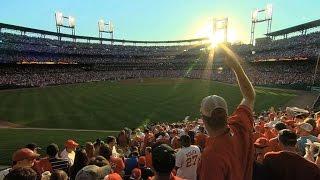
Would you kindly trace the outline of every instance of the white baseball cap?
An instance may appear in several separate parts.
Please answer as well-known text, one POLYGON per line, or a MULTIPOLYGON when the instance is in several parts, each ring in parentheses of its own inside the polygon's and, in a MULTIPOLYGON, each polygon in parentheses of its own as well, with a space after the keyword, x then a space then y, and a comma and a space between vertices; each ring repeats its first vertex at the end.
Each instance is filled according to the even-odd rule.
POLYGON ((286 107, 286 111, 289 115, 293 116, 297 116, 307 114, 310 112, 307 110, 295 107, 286 107))
POLYGON ((221 108, 225 110, 227 115, 228 113, 227 104, 225 100, 221 97, 216 95, 206 96, 202 101, 201 104, 200 112, 204 115, 208 117, 211 117, 212 113, 212 111, 218 108, 221 108))
POLYGON ((311 124, 303 122, 304 123, 302 123, 297 126, 303 130, 308 131, 306 132, 311 132, 313 130, 313 126, 311 124))

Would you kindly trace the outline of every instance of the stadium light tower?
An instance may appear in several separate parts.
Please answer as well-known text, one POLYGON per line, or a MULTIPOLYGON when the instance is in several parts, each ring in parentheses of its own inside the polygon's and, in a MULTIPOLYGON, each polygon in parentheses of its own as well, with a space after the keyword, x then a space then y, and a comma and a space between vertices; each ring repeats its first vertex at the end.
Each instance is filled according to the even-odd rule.
POLYGON ((251 29, 250 44, 254 44, 254 39, 255 27, 257 23, 267 22, 267 35, 270 31, 271 33, 272 18, 273 12, 273 8, 272 4, 268 4, 265 9, 256 9, 252 12, 251 17, 251 29), (257 17, 262 13, 263 15, 264 13, 264 17, 262 18, 257 17))
MULTIPOLYGON (((74 17, 72 16, 64 16, 62 12, 56 12, 55 15, 55 20, 56 24, 57 32, 58 33, 60 34, 61 32, 61 28, 64 28, 71 29, 71 32, 73 36, 75 36, 75 32, 76 22, 74 17)), ((59 34, 58 38, 61 42, 61 37, 59 34)), ((72 39, 75 41, 75 38, 72 39)))
POLYGON ((225 42, 226 43, 228 39, 228 33, 227 35, 228 29, 228 18, 226 17, 227 18, 218 19, 214 18, 213 21, 213 34, 215 38, 215 34, 216 35, 218 31, 223 30, 224 32, 224 37, 223 42, 225 42))
MULTIPOLYGON (((112 22, 110 20, 108 23, 104 23, 106 22, 102 19, 98 21, 98 27, 99 33, 100 43, 102 44, 103 33, 107 33, 110 34, 110 38, 113 39, 114 35, 114 26, 112 22)), ((113 44, 113 41, 111 41, 111 44, 113 44)))

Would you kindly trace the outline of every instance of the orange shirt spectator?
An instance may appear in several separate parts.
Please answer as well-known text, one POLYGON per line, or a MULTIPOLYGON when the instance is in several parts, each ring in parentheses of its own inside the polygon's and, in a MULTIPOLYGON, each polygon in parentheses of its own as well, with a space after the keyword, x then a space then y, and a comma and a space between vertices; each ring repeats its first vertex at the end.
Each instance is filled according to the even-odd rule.
POLYGON ((151 132, 147 131, 145 134, 144 140, 143 143, 144 144, 143 151, 146 147, 150 146, 151 147, 154 141, 154 136, 151 132))
POLYGON ((152 158, 151 154, 147 154, 149 155, 141 156, 139 157, 145 158, 145 162, 146 160, 145 165, 145 166, 149 168, 152 168, 152 158))
POLYGON ((282 150, 279 144, 278 138, 276 137, 269 140, 269 151, 272 152, 270 151, 277 152, 282 150))
POLYGON ((110 164, 115 173, 122 174, 123 171, 125 167, 125 165, 122 159, 117 157, 112 157, 111 155, 110 160, 110 164))
POLYGON ((48 171, 52 172, 52 168, 51 164, 49 160, 49 158, 45 157, 47 158, 42 158, 38 161, 36 161, 33 167, 33 168, 37 173, 41 175, 43 172, 48 171))
POLYGON ((284 123, 288 126, 286 127, 292 131, 294 131, 295 125, 295 121, 291 119, 292 120, 285 120, 284 123))
POLYGON ((262 138, 258 138, 254 143, 255 151, 255 159, 258 163, 262 163, 264 156, 269 150, 269 142, 267 138, 261 137, 262 138))
POLYGON ((263 135, 264 137, 270 140, 271 139, 275 137, 275 135, 269 127, 268 126, 267 128, 265 124, 265 132, 263 135))
POLYGON ((252 175, 254 156, 253 138, 252 134, 253 128, 253 119, 251 110, 246 106, 240 105, 232 116, 228 118, 228 122, 230 129, 222 134, 216 137, 209 137, 209 141, 207 145, 202 154, 200 162, 198 168, 198 173, 200 180, 212 180, 216 179, 231 180, 248 180, 252 179, 252 175))
POLYGON ((201 150, 202 152, 205 147, 207 140, 209 137, 209 136, 203 133, 198 133, 195 137, 195 145, 199 146, 201 150))
POLYGON ((253 139, 254 143, 258 138, 264 137, 264 135, 262 133, 258 132, 253 132, 253 139))
POLYGON ((145 154, 146 164, 145 163, 146 167, 152 168, 152 160, 151 149, 152 151, 151 147, 147 147, 145 150, 145 154))
POLYGON ((257 126, 259 127, 254 128, 261 133, 263 134, 265 131, 264 127, 265 123, 266 122, 260 121, 257 126), (256 129, 256 128, 257 128, 258 129, 256 129))
POLYGON ((279 152, 270 152, 266 154, 263 162, 263 166, 264 166, 268 175, 268 179, 291 180, 298 180, 302 179, 309 180, 319 180, 320 178, 320 171, 319 169, 314 163, 310 162, 299 155, 293 152, 285 151, 281 151, 279 152))
POLYGON ((147 154, 145 157, 146 157, 146 166, 150 168, 152 168, 152 158, 151 154, 147 154))

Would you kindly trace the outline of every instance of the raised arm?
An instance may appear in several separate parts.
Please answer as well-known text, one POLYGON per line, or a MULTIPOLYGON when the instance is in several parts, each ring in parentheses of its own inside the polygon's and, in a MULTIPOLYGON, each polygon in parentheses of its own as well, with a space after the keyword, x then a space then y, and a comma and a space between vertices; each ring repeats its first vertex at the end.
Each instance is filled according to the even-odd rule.
POLYGON ((244 105, 248 107, 252 110, 253 110, 255 98, 255 92, 253 87, 249 79, 248 78, 239 62, 240 61, 240 57, 239 57, 228 48, 226 47, 222 47, 224 50, 226 54, 226 57, 224 61, 226 65, 230 67, 234 72, 237 78, 238 84, 240 88, 243 98, 240 104, 240 105, 244 105))

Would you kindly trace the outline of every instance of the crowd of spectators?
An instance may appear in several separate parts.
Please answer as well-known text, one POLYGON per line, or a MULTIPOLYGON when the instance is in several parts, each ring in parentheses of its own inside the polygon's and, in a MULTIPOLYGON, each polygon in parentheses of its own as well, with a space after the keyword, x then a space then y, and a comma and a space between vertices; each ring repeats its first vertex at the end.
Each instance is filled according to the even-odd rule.
POLYGON ((275 40, 263 43, 258 44, 254 47, 252 47, 252 54, 250 58, 252 60, 260 60, 277 59, 275 60, 284 59, 289 59, 306 58, 315 57, 319 55, 320 51, 320 32, 314 32, 312 33, 299 35, 287 38, 275 40))
MULTIPOLYGON (((0 33, 0 60, 1 64, 26 63, 82 64, 83 67, 67 65, 56 67, 38 66, 25 68, 24 66, 0 67, 0 85, 43 86, 61 84, 136 78, 170 77, 175 78, 187 77, 190 78, 202 78, 231 83, 235 83, 236 79, 232 75, 232 71, 222 65, 214 66, 208 65, 209 52, 205 44, 196 46, 192 45, 174 46, 151 46, 115 45, 83 42, 61 41, 48 38, 27 36, 8 33, 0 33)), ((243 66, 254 85, 283 85, 302 84, 309 85, 313 84, 313 75, 316 64, 315 57, 319 52, 319 44, 320 40, 319 31, 305 35, 301 35, 288 38, 264 42, 254 46, 242 44, 228 46, 243 59, 243 66), (248 60, 257 61, 263 61, 274 60, 275 62, 266 63, 262 62, 248 62, 248 60), (280 59, 285 60, 290 59, 292 61, 281 62, 280 59)), ((317 85, 320 80, 317 73, 314 80, 317 85)))
MULTIPOLYGON (((146 126, 143 130, 124 128, 116 137, 110 136, 80 145, 75 140, 67 140, 62 150, 54 143, 45 147, 46 155, 41 158, 37 151, 40 147, 33 143, 29 144, 25 147, 14 152, 12 162, 12 167, 0 172, 0 179, 11 180, 15 178, 44 179, 79 180, 86 179, 90 180, 103 179, 132 179, 141 180, 154 178, 157 173, 167 173, 171 179, 197 179, 197 167, 204 149, 210 144, 209 136, 204 128, 203 119, 172 124, 162 123, 146 126)), ((253 133, 254 149, 253 179, 273 179, 271 176, 284 177, 280 179, 299 179, 306 176, 310 180, 319 178, 320 168, 320 139, 319 135, 320 125, 320 117, 304 109, 288 108, 284 110, 275 111, 274 109, 253 116, 255 124, 253 133), (278 154, 282 155, 288 151, 289 155, 283 156, 282 162, 275 158, 278 154), (296 172, 282 171, 284 167, 296 170, 296 172)), ((211 171, 213 177, 219 179, 216 172, 211 171)))
POLYGON ((282 48, 286 48, 304 45, 305 46, 312 44, 319 44, 320 42, 320 32, 313 32, 313 33, 298 35, 287 38, 277 40, 273 40, 271 43, 261 44, 257 44, 256 49, 260 51, 270 50, 275 49, 282 48))
MULTIPOLYGON (((160 59, 166 57, 179 55, 192 56, 196 56, 203 53, 207 48, 209 44, 187 45, 157 46, 149 45, 135 46, 137 45, 122 45, 100 44, 100 42, 84 42, 60 41, 53 39, 41 37, 35 37, 24 35, 20 35, 8 33, 0 33, 0 50, 4 51, 27 52, 31 52, 57 54, 73 55, 92 56, 114 56, 116 61, 121 60, 124 58, 129 61, 135 61, 137 56, 151 57, 153 58, 144 58, 150 60, 156 57, 160 59)), ((320 34, 319 32, 314 32, 312 33, 299 35, 287 38, 267 41, 263 43, 259 43, 254 46, 245 44, 238 44, 230 45, 230 48, 238 54, 249 61, 254 61, 274 59, 278 60, 287 59, 312 58, 319 54, 320 34)), ((83 59, 85 61, 79 61, 77 62, 94 63, 102 63, 109 60, 106 58, 92 58, 88 57, 83 59)), ((51 59, 55 62, 55 57, 51 59)), ((8 61, 6 58, 4 62, 8 61)))
POLYGON ((284 109, 271 108, 267 111, 259 113, 253 112, 255 97, 255 91, 245 72, 237 59, 231 56, 225 63, 232 70, 237 80, 242 96, 242 101, 233 113, 229 113, 227 103, 222 97, 215 95, 205 97, 200 104, 200 111, 201 115, 198 119, 170 124, 164 123, 148 124, 141 129, 137 128, 131 129, 125 128, 119 132, 117 136, 100 137, 94 142, 87 142, 81 145, 74 140, 66 140, 62 152, 54 142, 46 147, 46 155, 42 158, 38 153, 39 147, 34 143, 29 144, 13 153, 11 167, 0 172, 0 179, 11 180, 19 179, 23 180, 36 179, 65 180, 69 179, 82 180, 116 180, 127 179, 142 180, 146 179, 157 180, 178 180, 183 179, 194 180, 198 179, 203 180, 265 180, 269 179, 294 180, 306 179, 311 180, 320 180, 320 113, 316 113, 309 109, 302 109, 295 107, 288 107, 284 109))
POLYGON ((164 56, 168 55, 169 56, 181 54, 185 54, 190 55, 199 54, 200 50, 206 46, 204 45, 200 45, 194 46, 190 45, 186 45, 160 46, 146 46, 124 45, 116 45, 106 44, 81 42, 65 41, 60 41, 48 38, 36 37, 6 33, 0 33, 0 41, 1 39, 0 48, 2 50, 24 52, 50 53, 57 54, 90 55, 98 55, 102 56, 111 55, 120 57, 135 56, 155 56, 159 55, 164 56))
MULTIPOLYGON (((136 128, 132 129, 124 128, 117 136, 99 137, 93 142, 87 142, 81 145, 71 139, 67 140, 61 150, 55 142, 46 147, 46 156, 40 157, 39 148, 35 143, 30 143, 13 153, 11 167, 0 172, 0 180, 34 179, 51 180, 94 180, 98 179, 113 180, 125 179, 144 180, 177 180, 182 179, 199 180, 264 180, 271 179, 292 180, 299 179, 320 180, 320 115, 311 110, 292 107, 277 110, 271 107, 267 112, 253 113, 255 93, 252 85, 312 84, 314 70, 316 63, 310 60, 319 54, 320 33, 316 32, 308 34, 259 44, 255 46, 245 45, 230 46, 231 50, 246 60, 257 61, 291 59, 286 62, 240 62, 233 56, 227 56, 231 59, 222 64, 210 65, 209 53, 205 44, 194 46, 190 45, 178 46, 153 46, 115 45, 95 43, 63 41, 40 37, 0 33, 0 85, 32 86, 41 87, 50 85, 126 79, 133 78, 156 78, 160 77, 181 78, 199 78, 231 83, 238 83, 243 99, 234 113, 228 113, 227 103, 222 97, 214 95, 203 98, 200 107, 201 116, 197 120, 170 124, 166 123, 149 124, 142 129, 136 128), (291 61, 297 58, 301 61, 291 61)), ((315 83, 320 82, 320 77, 316 76, 315 83)))
MULTIPOLYGON (((1 85, 11 85, 26 86, 41 87, 49 85, 53 85, 88 82, 99 81, 118 80, 138 78, 157 78, 161 77, 178 78, 209 79, 222 82, 231 83, 235 83, 236 79, 233 75, 231 70, 223 65, 219 65, 207 66, 207 62, 195 61, 190 61, 183 63, 168 62, 160 63, 112 63, 101 65, 82 65, 76 64, 72 65, 68 64, 52 65, 13 65, 1 66, 0 71, 0 79, 1 85)), ((254 85, 293 85, 298 84, 312 85, 314 76, 315 62, 303 62, 253 63, 246 63, 243 66, 246 71, 248 76, 254 85)), ((317 73, 315 79, 315 84, 319 84, 320 80, 319 73, 317 73)))

